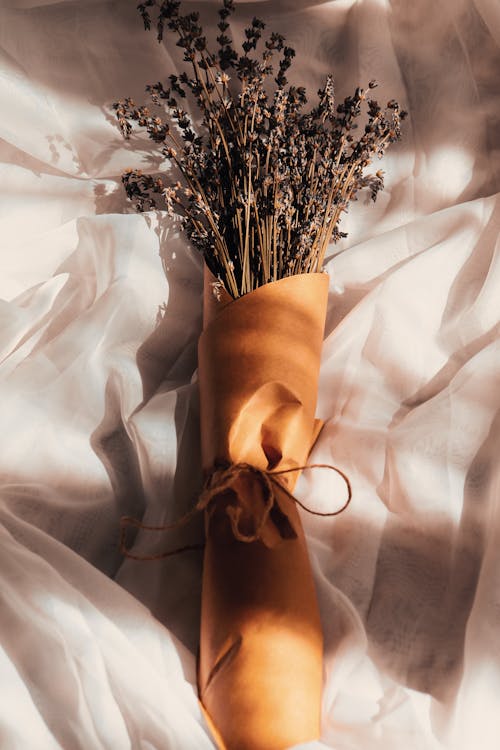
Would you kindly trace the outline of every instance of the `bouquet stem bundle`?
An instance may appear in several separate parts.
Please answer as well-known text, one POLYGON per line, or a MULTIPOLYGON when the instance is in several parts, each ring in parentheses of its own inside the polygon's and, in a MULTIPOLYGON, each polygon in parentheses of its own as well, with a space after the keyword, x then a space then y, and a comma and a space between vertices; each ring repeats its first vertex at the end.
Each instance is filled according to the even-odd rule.
POLYGON ((339 230, 340 218, 359 190, 367 188, 374 201, 383 184, 383 172, 366 173, 374 157, 381 157, 390 143, 400 138, 400 122, 406 115, 392 99, 384 110, 360 88, 337 105, 331 75, 318 93, 318 104, 305 112, 306 90, 288 84, 286 73, 295 54, 279 33, 270 33, 259 58, 249 54, 260 44, 265 24, 255 17, 246 31, 241 54, 234 49, 229 33, 229 17, 234 11, 234 0, 224 0, 219 11, 217 49, 211 53, 196 11, 182 15, 177 0, 147 0, 137 6, 148 30, 155 19, 159 42, 167 30, 173 33, 191 71, 169 76, 169 86, 160 82, 146 87, 156 112, 127 98, 114 105, 121 130, 128 138, 136 122, 158 146, 175 179, 128 169, 122 177, 127 194, 139 211, 161 208, 177 221, 205 260, 204 327, 198 346, 202 458, 206 480, 203 498, 206 538, 204 562, 198 683, 200 699, 219 746, 231 750, 279 750, 319 737, 322 675, 322 635, 313 579, 299 513, 291 493, 319 430, 315 414, 318 376, 328 291, 328 275, 321 273, 328 246, 346 235, 339 230), (354 138, 364 102, 367 108, 361 136, 354 138), (187 100, 199 111, 196 122, 180 101, 187 100))
POLYGON ((206 511, 206 539, 202 593, 199 686, 200 699, 220 734, 220 746, 244 750, 279 750, 319 736, 322 677, 322 630, 305 540, 297 508, 281 485, 292 491, 299 472, 278 473, 304 465, 318 429, 314 414, 329 279, 323 274, 310 274, 281 279, 227 304, 206 302, 210 311, 199 345, 202 459, 207 474, 220 466, 212 500, 206 511), (272 472, 271 496, 260 472, 272 472))

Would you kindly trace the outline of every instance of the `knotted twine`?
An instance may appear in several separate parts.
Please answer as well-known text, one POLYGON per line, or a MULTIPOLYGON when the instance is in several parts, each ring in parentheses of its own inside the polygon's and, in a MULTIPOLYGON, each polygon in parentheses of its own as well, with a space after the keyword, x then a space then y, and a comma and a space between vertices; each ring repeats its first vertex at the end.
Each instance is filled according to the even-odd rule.
POLYGON ((329 464, 317 463, 277 470, 266 470, 260 469, 251 464, 243 462, 231 463, 220 461, 207 476, 197 502, 194 507, 174 522, 160 525, 145 525, 138 519, 128 516, 123 516, 120 521, 120 550, 125 557, 136 560, 149 561, 164 559, 186 551, 203 549, 205 544, 188 544, 156 555, 137 555, 129 551, 126 544, 126 534, 129 526, 148 531, 165 531, 178 529, 186 525, 199 513, 205 510, 210 513, 215 509, 217 498, 222 497, 225 492, 232 489, 234 482, 247 474, 255 477, 263 490, 263 508, 260 520, 254 532, 249 534, 241 530, 240 523, 242 507, 227 505, 226 510, 234 537, 238 541, 249 543, 259 540, 270 516, 284 538, 295 535, 290 525, 286 526, 282 523, 286 518, 278 503, 276 490, 282 491, 296 504, 309 514, 322 517, 334 517, 345 511, 352 498, 352 488, 347 475, 338 468, 329 464), (327 512, 315 511, 304 504, 290 492, 283 482, 275 478, 285 474, 314 468, 327 468, 336 472, 344 479, 347 489, 347 499, 339 509, 327 512))

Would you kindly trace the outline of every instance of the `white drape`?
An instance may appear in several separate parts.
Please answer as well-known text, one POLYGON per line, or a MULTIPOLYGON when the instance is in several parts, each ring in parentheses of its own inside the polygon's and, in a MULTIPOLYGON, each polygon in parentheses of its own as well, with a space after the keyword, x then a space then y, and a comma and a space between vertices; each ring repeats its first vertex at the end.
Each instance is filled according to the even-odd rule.
MULTIPOLYGON (((200 750, 213 747, 197 706, 195 683, 201 556, 196 551, 158 562, 123 561, 118 549, 118 518, 126 513, 157 525, 176 518, 189 508, 200 482, 195 346, 201 327, 201 261, 161 214, 130 214, 119 179, 126 166, 150 168, 155 148, 141 136, 124 143, 109 105, 125 95, 144 102, 143 87, 172 73, 178 57, 144 30, 133 1, 14 0, 0 3, 0 390, 0 600, 0 746, 6 750, 200 750)), ((396 98, 409 112, 402 139, 383 160, 387 186, 375 205, 353 204, 341 227, 350 233, 328 261, 331 291, 317 412, 326 422, 311 460, 333 462, 349 474, 355 494, 348 512, 332 520, 303 515, 318 589, 326 640, 322 747, 338 750, 496 750, 500 742, 500 565, 499 451, 500 439, 499 251, 500 203, 500 7, 497 0, 339 0, 323 3, 266 0, 240 4, 231 30, 240 39, 245 21, 258 13, 298 51, 293 79, 314 94, 328 72, 334 73, 339 98, 377 78, 376 99, 396 98)), ((345 497, 342 481, 317 469, 300 477, 296 494, 313 509, 334 510, 345 497)), ((201 524, 167 535, 139 532, 134 551, 146 554, 202 538, 201 524)), ((217 3, 195 4, 213 28, 217 3)))

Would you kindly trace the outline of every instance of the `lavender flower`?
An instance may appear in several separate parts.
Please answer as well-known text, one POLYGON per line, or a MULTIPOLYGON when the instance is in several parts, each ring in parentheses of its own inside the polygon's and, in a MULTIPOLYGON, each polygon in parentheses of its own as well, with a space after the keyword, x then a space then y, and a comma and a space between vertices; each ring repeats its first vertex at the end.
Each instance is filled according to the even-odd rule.
POLYGON ((306 89, 289 85, 286 76, 296 52, 274 31, 264 43, 260 56, 251 56, 261 43, 265 22, 255 17, 246 30, 241 54, 234 48, 227 19, 235 11, 233 0, 224 0, 218 14, 217 52, 210 52, 196 11, 182 16, 178 0, 147 0, 137 6, 147 30, 155 24, 159 42, 167 31, 174 35, 192 72, 169 76, 169 86, 159 82, 145 88, 158 115, 127 97, 113 105, 123 136, 128 139, 135 125, 144 128, 180 179, 166 186, 163 176, 145 175, 137 170, 127 170, 122 177, 125 190, 138 211, 159 208, 178 218, 190 241, 199 249, 213 274, 234 298, 284 276, 321 270, 328 245, 347 235, 338 229, 341 216, 359 190, 367 189, 374 202, 383 185, 383 172, 367 173, 367 167, 401 136, 401 122, 407 115, 393 99, 383 108, 367 94, 377 85, 374 80, 337 104, 332 76, 327 77, 324 87, 318 91, 318 104, 306 112, 306 89), (196 106, 202 118, 197 128, 179 101, 190 99, 196 106), (359 137, 353 136, 364 106, 366 123, 359 137), (276 70, 274 94, 267 94, 266 81, 276 70))

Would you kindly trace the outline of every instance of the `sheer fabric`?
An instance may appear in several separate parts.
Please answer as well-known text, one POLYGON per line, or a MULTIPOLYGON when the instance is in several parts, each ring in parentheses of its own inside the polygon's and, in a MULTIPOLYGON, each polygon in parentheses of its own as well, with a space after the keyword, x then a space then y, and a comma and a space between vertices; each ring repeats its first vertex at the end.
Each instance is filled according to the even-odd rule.
MULTIPOLYGON (((118 548, 120 515, 128 514, 155 525, 175 519, 190 507, 200 486, 196 352, 201 325, 202 263, 162 213, 131 214, 119 181, 125 167, 155 168, 154 147, 140 135, 125 144, 112 118, 111 103, 128 94, 141 103, 145 84, 163 79, 178 68, 178 54, 144 31, 133 2, 23 0, 0 3, 0 193, 0 380, 3 398, 0 413, 0 596, 1 747, 46 750, 202 750, 213 746, 197 705, 195 676, 202 555, 194 551, 152 564, 123 560, 118 548)), ((499 167, 500 10, 496 0, 420 0, 340 0, 318 3, 267 0, 241 4, 231 29, 241 41, 245 20, 258 13, 298 51, 293 81, 313 94, 332 71, 340 99, 375 77, 377 99, 396 98, 409 112, 403 139, 385 157, 386 188, 374 205, 355 202, 340 227, 349 233, 329 258, 330 296, 317 413, 326 422, 310 460, 338 464, 351 478, 355 498, 346 513, 332 520, 303 515, 319 595, 326 642, 322 739, 313 746, 338 750, 496 750, 500 741, 499 696, 500 528, 498 448, 500 443, 499 249, 500 204, 499 167)), ((304 472, 296 496, 318 511, 333 510, 344 502, 344 485, 329 471, 304 472)), ((202 539, 201 521, 166 535, 142 531, 132 541, 135 553, 149 554, 202 539)), ((193 3, 213 31, 216 2, 193 3)))

